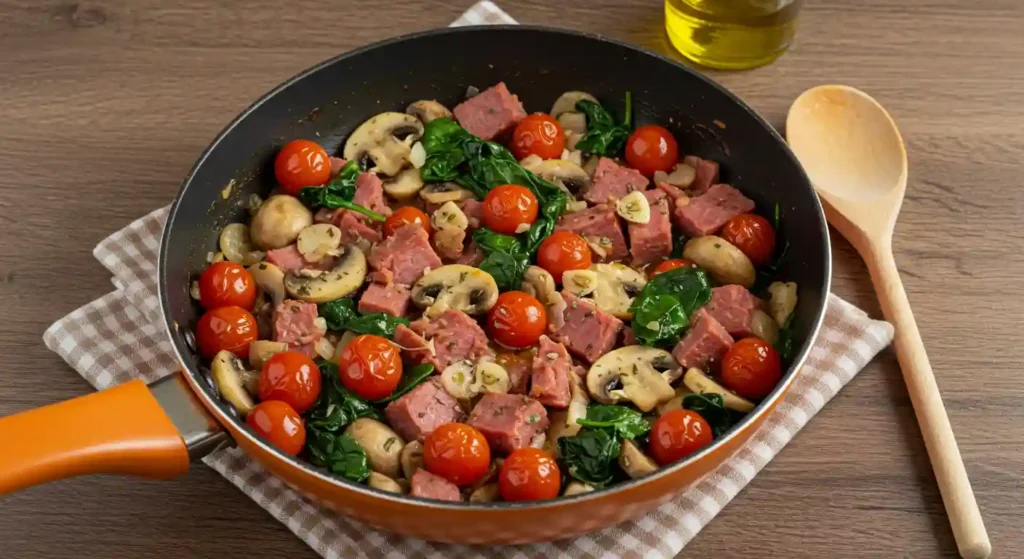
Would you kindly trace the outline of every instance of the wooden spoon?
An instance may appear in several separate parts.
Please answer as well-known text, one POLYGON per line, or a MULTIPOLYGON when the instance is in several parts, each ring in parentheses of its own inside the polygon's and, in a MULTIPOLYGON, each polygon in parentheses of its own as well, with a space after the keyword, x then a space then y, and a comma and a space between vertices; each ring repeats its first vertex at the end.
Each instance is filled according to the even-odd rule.
POLYGON ((924 347, 894 260, 891 246, 892 234, 907 185, 907 160, 904 145, 896 125, 882 106, 868 95, 852 87, 827 85, 810 89, 798 97, 789 110, 786 126, 788 142, 808 174, 823 203, 828 221, 851 242, 866 262, 886 319, 894 324, 896 352, 961 556, 968 559, 984 559, 991 553, 991 546, 924 347))

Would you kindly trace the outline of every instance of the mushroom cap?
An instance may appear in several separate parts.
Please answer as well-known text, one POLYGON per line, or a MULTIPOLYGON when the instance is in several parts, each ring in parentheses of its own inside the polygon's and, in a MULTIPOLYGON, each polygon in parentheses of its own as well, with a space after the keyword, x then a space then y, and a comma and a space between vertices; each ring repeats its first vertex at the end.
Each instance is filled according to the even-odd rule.
POLYGON ((337 261, 333 268, 316 276, 301 275, 294 272, 289 272, 285 275, 284 284, 287 293, 295 299, 315 303, 323 303, 332 301, 349 295, 356 291, 362 284, 367 272, 367 265, 366 258, 362 251, 350 245, 345 245, 342 249, 337 261))
POLYGON ((592 182, 591 177, 580 165, 563 159, 549 159, 538 162, 526 161, 526 168, 543 179, 553 183, 574 195, 585 191, 590 188, 592 182))
POLYGON ((630 401, 641 411, 648 412, 658 404, 671 399, 674 395, 674 391, 670 384, 679 374, 676 362, 669 352, 655 348, 634 345, 624 347, 611 351, 594 362, 587 374, 587 389, 595 400, 604 404, 611 404, 626 400, 630 401))
POLYGON ((403 201, 411 198, 423 188, 424 184, 419 168, 410 168, 399 172, 394 178, 383 181, 383 191, 396 200, 403 201))
POLYGON ((406 114, 413 115, 425 124, 433 120, 440 118, 447 118, 451 119, 453 116, 450 110, 442 104, 435 100, 419 100, 410 104, 406 109, 406 114))
POLYGON ((355 129, 346 142, 343 152, 344 159, 357 161, 362 169, 388 176, 396 175, 408 161, 412 144, 422 136, 424 131, 423 123, 413 115, 396 112, 384 112, 370 118, 355 129))
POLYGON ((242 361, 233 353, 223 349, 215 355, 211 363, 211 372, 220 395, 237 409, 243 417, 250 412, 255 404, 251 396, 245 388, 243 380, 243 374, 246 370, 242 361))
POLYGON ((458 264, 452 264, 439 267, 425 274, 412 287, 412 300, 418 306, 427 310, 423 314, 429 318, 437 316, 449 309, 456 309, 471 315, 486 312, 496 303, 499 292, 496 282, 490 274, 476 267, 458 264))
POLYGON ((296 198, 288 195, 281 194, 272 196, 260 205, 250 224, 250 236, 253 243, 263 250, 282 248, 294 242, 302 230, 313 223, 313 213, 296 198))
POLYGON ((422 199, 433 204, 443 204, 450 201, 455 202, 471 199, 475 197, 471 191, 462 187, 456 183, 452 182, 446 182, 442 183, 432 183, 425 186, 418 192, 422 199))
POLYGON ((631 307, 635 297, 639 294, 647 282, 643 274, 626 265, 618 263, 601 263, 593 265, 590 269, 569 271, 563 275, 563 286, 565 290, 578 296, 589 298, 603 311, 625 320, 632 319, 631 307))
POLYGON ((594 96, 586 92, 574 90, 565 92, 555 101, 550 112, 551 116, 557 118, 564 113, 576 111, 576 105, 579 100, 587 99, 594 102, 598 102, 594 96))
POLYGON ((272 263, 268 262, 260 262, 247 268, 256 284, 264 294, 270 296, 275 307, 283 302, 285 295, 285 288, 284 286, 285 274, 279 267, 272 263))
POLYGON ((622 469, 633 479, 652 473, 658 469, 658 465, 639 448, 634 441, 625 438, 622 442, 618 463, 622 469))
POLYGON ((689 368, 683 376, 683 383, 687 388, 696 393, 712 393, 721 395, 726 408, 745 413, 752 411, 755 405, 751 402, 729 390, 722 386, 698 368, 689 368))

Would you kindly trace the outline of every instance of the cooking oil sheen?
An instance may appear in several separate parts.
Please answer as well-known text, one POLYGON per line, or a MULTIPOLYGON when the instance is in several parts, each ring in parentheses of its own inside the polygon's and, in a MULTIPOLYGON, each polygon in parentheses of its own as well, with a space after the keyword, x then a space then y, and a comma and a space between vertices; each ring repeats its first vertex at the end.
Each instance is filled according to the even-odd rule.
POLYGON ((803 0, 665 0, 666 29, 671 42, 681 54, 699 64, 717 69, 747 69, 767 64, 783 54, 793 40, 797 23, 797 16, 803 0))

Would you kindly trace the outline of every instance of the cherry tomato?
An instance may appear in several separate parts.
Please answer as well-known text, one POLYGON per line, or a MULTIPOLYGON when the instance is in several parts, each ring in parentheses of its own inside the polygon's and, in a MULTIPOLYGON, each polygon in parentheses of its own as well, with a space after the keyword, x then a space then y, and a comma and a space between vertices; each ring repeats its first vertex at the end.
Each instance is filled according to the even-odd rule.
POLYGON ((391 236, 399 229, 407 224, 418 224, 430 235, 432 231, 429 218, 423 211, 411 206, 403 206, 394 211, 385 221, 383 227, 384 236, 391 236))
POLYGON ((771 392, 782 377, 781 357, 770 344, 758 338, 751 337, 739 340, 727 351, 721 362, 720 376, 723 384, 744 398, 760 400, 771 392))
POLYGON ((652 177, 656 171, 668 172, 677 164, 679 155, 678 144, 670 132, 661 126, 653 125, 638 127, 627 140, 625 151, 625 158, 629 165, 648 177, 652 177))
POLYGON ((579 235, 568 231, 558 231, 553 233, 542 242, 538 249, 537 258, 538 265, 552 274, 556 282, 561 283, 562 275, 565 271, 587 269, 592 266, 592 257, 591 250, 585 239, 579 235))
POLYGON ((550 115, 541 113, 534 113, 521 120, 514 130, 509 148, 517 158, 521 160, 530 155, 536 155, 544 159, 554 159, 560 157, 566 145, 566 136, 560 123, 550 115))
POLYGON ((261 437, 289 455, 297 455, 303 448, 306 437, 306 432, 303 420, 299 414, 287 403, 276 400, 267 400, 259 403, 250 411, 246 418, 246 423, 261 437))
POLYGON ((321 391, 321 372, 312 359, 303 353, 292 351, 286 351, 274 354, 264 362, 259 379, 258 390, 260 400, 279 400, 287 403, 301 415, 314 405, 321 391))
POLYGON ((776 241, 775 232, 768 220, 761 216, 754 214, 741 214, 729 220, 723 228, 720 236, 724 239, 738 248, 748 257, 755 266, 767 264, 771 259, 775 249, 776 241))
POLYGON ((672 259, 663 261, 653 268, 649 273, 649 278, 652 278, 657 275, 672 270, 684 267, 694 267, 693 263, 688 260, 679 258, 680 259, 672 259))
POLYGON ((258 328, 256 320, 250 312, 240 307, 234 306, 226 306, 209 310, 202 315, 197 323, 194 334, 200 355, 209 359, 222 350, 229 350, 244 360, 248 358, 250 344, 258 338, 258 328))
POLYGON ((518 291, 509 291, 499 295, 497 301, 488 313, 486 325, 489 334, 496 342, 507 347, 519 349, 534 345, 545 331, 547 324, 547 318, 544 306, 534 297, 524 292, 518 291))
POLYGON ((489 445, 482 433, 475 428, 462 423, 447 423, 439 426, 424 438, 423 445, 423 460, 425 468, 430 472, 460 486, 470 485, 480 480, 489 471, 491 455, 489 445))
POLYGON ((482 217, 484 224, 493 231, 508 235, 512 235, 523 232, 520 227, 524 225, 531 225, 536 219, 539 211, 537 199, 529 189, 518 185, 506 184, 490 190, 485 197, 482 204, 482 217))
POLYGON ((211 264, 199 278, 200 305, 207 310, 220 307, 231 306, 236 306, 248 309, 252 308, 256 295, 256 289, 254 281, 250 273, 242 265, 232 262, 223 261, 211 264))
POLYGON ((545 451, 530 447, 516 449, 503 462, 499 472, 499 490, 503 499, 510 502, 552 499, 558 496, 561 484, 561 474, 555 459, 545 451))
POLYGON ((330 165, 329 158, 325 150, 315 142, 300 139, 287 143, 278 153, 275 160, 275 175, 278 182, 289 195, 297 196, 302 188, 309 186, 319 186, 325 184, 330 177, 330 165))
POLYGON ((344 387, 364 399, 373 400, 387 397, 394 391, 402 375, 402 364, 399 353, 399 348, 385 338, 374 335, 360 335, 353 339, 338 355, 338 366, 340 379, 344 387))
POLYGON ((649 451, 656 462, 662 466, 674 462, 687 456, 711 443, 714 438, 710 424, 694 410, 677 409, 668 412, 660 416, 653 425, 649 437, 649 451))

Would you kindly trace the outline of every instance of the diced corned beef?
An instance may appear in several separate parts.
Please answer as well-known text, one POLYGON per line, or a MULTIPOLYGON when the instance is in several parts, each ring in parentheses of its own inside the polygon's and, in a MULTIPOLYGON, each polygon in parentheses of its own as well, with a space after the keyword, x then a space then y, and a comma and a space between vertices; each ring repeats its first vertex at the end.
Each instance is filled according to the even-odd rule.
POLYGON ((726 330, 704 307, 697 310, 691 318, 689 330, 682 339, 675 347, 672 353, 676 360, 685 368, 695 367, 701 369, 709 368, 720 361, 724 354, 733 345, 734 340, 726 330))
POLYGON ((468 199, 459 203, 460 208, 466 216, 468 220, 470 230, 474 230, 480 227, 482 222, 483 208, 483 203, 475 199, 468 199))
POLYGON ((694 180, 689 189, 695 194, 701 194, 707 191, 711 186, 719 181, 719 163, 711 160, 702 159, 696 156, 684 156, 683 163, 692 167, 696 170, 694 180))
POLYGON ((526 117, 526 112, 516 95, 512 95, 503 81, 466 100, 454 108, 453 113, 460 125, 470 133, 485 140, 491 140, 515 126, 521 120, 526 117))
POLYGON ((423 275, 425 271, 441 266, 442 262, 431 246, 427 232, 417 224, 408 224, 398 229, 395 233, 373 247, 370 252, 368 260, 370 267, 374 270, 390 270, 394 275, 394 282, 402 284, 411 285, 423 275))
POLYGON ((631 328, 624 328, 622 332, 622 346, 639 345, 633 332, 631 328))
POLYGON ((413 337, 403 330, 401 341, 397 329, 395 341, 405 348, 416 348, 407 352, 412 360, 417 363, 429 363, 434 365, 436 370, 440 372, 453 363, 463 360, 477 361, 483 356, 494 357, 494 352, 488 345, 488 337, 477 322, 460 310, 449 310, 434 319, 422 318, 413 322, 410 326, 413 337), (433 345, 433 352, 428 346, 433 345))
POLYGON ((473 409, 467 423, 480 431, 488 441, 492 450, 504 454, 529 446, 533 438, 539 433, 545 432, 549 424, 546 410, 540 402, 526 396, 500 393, 485 393, 473 409))
POLYGON ((410 287, 394 283, 374 283, 370 284, 359 300, 358 307, 359 312, 365 314, 377 312, 382 312, 398 317, 402 317, 407 313, 411 297, 410 287))
POLYGON ((375 173, 363 172, 356 178, 356 190, 354 194, 352 202, 359 205, 386 216, 391 214, 391 210, 385 199, 381 180, 375 173))
POLYGON ((346 160, 342 158, 331 156, 333 157, 329 157, 330 169, 330 174, 332 177, 336 175, 340 172, 341 168, 346 164, 346 160))
POLYGON ((570 400, 570 387, 573 364, 564 345, 552 341, 548 336, 542 335, 539 340, 539 347, 532 366, 531 386, 529 395, 546 406, 557 408, 566 408, 570 400))
POLYGON ((265 257, 266 261, 276 266, 284 272, 294 272, 302 269, 307 266, 307 262, 297 248, 296 244, 293 244, 277 249, 268 250, 265 257))
POLYGON ((605 252, 603 257, 599 254, 594 254, 595 259, 599 261, 619 260, 626 257, 629 253, 622 227, 614 208, 609 205, 599 205, 592 208, 562 215, 555 227, 556 231, 571 231, 582 236, 605 252))
POLYGON ((650 181, 637 170, 619 165, 609 158, 602 157, 599 161, 593 177, 592 186, 583 196, 586 201, 595 204, 604 204, 623 198, 626 194, 638 190, 645 190, 650 181))
POLYGON ((668 256, 672 253, 673 240, 669 206, 666 194, 660 190, 651 190, 643 192, 650 205, 650 221, 645 224, 628 222, 628 229, 630 241, 630 251, 635 265, 646 265, 657 261, 668 256))
POLYGON ((316 354, 314 346, 317 341, 324 336, 324 331, 317 327, 316 321, 318 317, 316 304, 287 299, 275 308, 273 318, 273 337, 274 341, 287 343, 292 349, 303 352, 312 357, 316 354))
POLYGON ((552 338, 566 346, 570 352, 581 357, 591 363, 614 347, 620 331, 623 327, 623 322, 614 316, 599 309, 591 302, 563 291, 562 294, 567 304, 564 314, 565 324, 560 328, 552 333, 552 338))
POLYGON ((379 223, 371 221, 367 216, 347 209, 334 209, 322 208, 314 215, 314 221, 318 223, 330 223, 341 229, 342 243, 351 243, 361 239, 374 243, 379 242, 383 237, 379 223))
POLYGON ((485 257, 484 253, 482 251, 471 237, 464 247, 462 254, 456 261, 456 263, 472 266, 477 266, 482 262, 485 257))
POLYGON ((439 377, 434 376, 389 404, 385 409, 385 415, 390 425, 407 441, 421 440, 435 429, 442 424, 462 421, 465 415, 457 400, 445 391, 439 377))
POLYGON ((512 394, 526 394, 531 374, 533 359, 529 356, 525 358, 517 358, 501 363, 508 374, 510 382, 510 387, 508 392, 512 394))
POLYGON ((751 328, 752 314, 755 309, 764 309, 765 303, 746 288, 739 285, 727 285, 713 288, 711 299, 704 309, 720 323, 731 336, 738 338, 747 337, 753 335, 751 328))
POLYGON ((676 224, 683 232, 692 237, 698 237, 712 234, 722 227, 730 219, 740 214, 752 211, 756 204, 730 185, 724 184, 716 184, 703 194, 685 201, 678 200, 674 214, 676 224))
POLYGON ((685 191, 674 185, 662 182, 656 184, 656 189, 665 192, 672 207, 674 207, 677 200, 681 198, 688 198, 685 191))
POLYGON ((455 484, 440 476, 433 474, 422 468, 418 468, 412 476, 410 482, 410 495, 416 497, 446 501, 461 501, 462 497, 459 489, 455 484))

